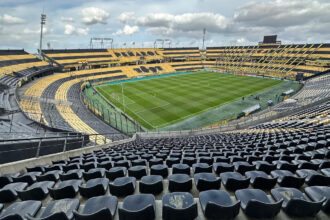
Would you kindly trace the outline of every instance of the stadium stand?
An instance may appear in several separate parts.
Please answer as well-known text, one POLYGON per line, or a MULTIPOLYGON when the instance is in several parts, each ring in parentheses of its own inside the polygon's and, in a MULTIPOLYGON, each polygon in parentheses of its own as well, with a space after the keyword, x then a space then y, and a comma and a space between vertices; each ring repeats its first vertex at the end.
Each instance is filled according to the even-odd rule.
POLYGON ((201 58, 200 51, 198 47, 188 47, 184 48, 166 48, 160 49, 160 53, 164 56, 164 59, 166 59, 170 61, 186 61, 197 60, 201 60, 201 58))

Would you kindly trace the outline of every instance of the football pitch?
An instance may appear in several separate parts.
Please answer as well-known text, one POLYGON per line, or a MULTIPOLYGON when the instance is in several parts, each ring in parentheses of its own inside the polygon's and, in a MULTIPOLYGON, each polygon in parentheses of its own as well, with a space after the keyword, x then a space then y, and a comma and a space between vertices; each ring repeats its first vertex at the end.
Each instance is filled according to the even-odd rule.
POLYGON ((127 82, 109 85, 105 84, 95 87, 103 96, 144 127, 148 129, 158 129, 196 115, 222 105, 251 94, 255 94, 260 91, 282 83, 282 81, 256 77, 241 76, 229 74, 224 74, 204 71, 202 72, 190 73, 178 75, 127 82))

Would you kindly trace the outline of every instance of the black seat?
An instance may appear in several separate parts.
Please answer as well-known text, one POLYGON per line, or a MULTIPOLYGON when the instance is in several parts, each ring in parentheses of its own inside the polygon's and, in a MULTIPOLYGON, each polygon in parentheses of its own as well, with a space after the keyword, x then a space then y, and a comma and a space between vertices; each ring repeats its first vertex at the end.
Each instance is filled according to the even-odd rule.
POLYGON ((154 166, 152 165, 163 164, 163 159, 159 158, 152 158, 154 159, 150 159, 149 162, 149 167, 154 166))
POLYGON ((250 182, 253 187, 259 189, 269 190, 273 188, 276 184, 277 182, 277 178, 270 178, 265 172, 261 171, 249 171, 245 173, 246 178, 250 178, 250 182))
POLYGON ((310 186, 312 187, 307 187, 305 188, 305 192, 310 199, 315 202, 319 202, 324 200, 325 197, 326 199, 322 206, 322 210, 327 213, 330 213, 330 187, 326 186, 310 186))
POLYGON ((155 198, 153 195, 149 194, 141 194, 137 195, 131 195, 126 197, 123 202, 122 208, 118 208, 119 215, 119 219, 124 220, 133 220, 137 219, 152 220, 155 218, 155 198))
POLYGON ((276 169, 276 165, 274 164, 270 164, 269 162, 265 161, 254 161, 251 163, 255 165, 257 170, 260 171, 262 171, 268 174, 270 174, 270 172, 276 169))
POLYGON ((45 181, 50 181, 57 182, 59 179, 59 175, 64 171, 58 170, 52 170, 54 171, 49 171, 39 176, 36 176, 36 178, 38 182, 45 181))
POLYGON ((323 168, 325 169, 321 169, 321 171, 325 176, 330 177, 330 168, 323 168))
POLYGON ((15 182, 17 183, 12 183, 8 184, 1 189, 0 192, 0 203, 7 203, 12 202, 16 200, 18 196, 17 191, 22 190, 24 190, 28 185, 28 183, 24 182, 15 182))
POLYGON ((281 207, 283 201, 282 200, 277 202, 278 203, 271 203, 265 192, 259 189, 240 189, 242 190, 237 190, 235 193, 236 198, 241 201, 241 207, 247 216, 254 218, 272 218, 276 216, 280 211, 281 207))
POLYGON ((166 165, 160 164, 158 165, 152 165, 150 169, 150 174, 153 175, 160 175, 164 178, 166 178, 168 175, 168 166, 166 165))
POLYGON ((289 171, 294 172, 298 169, 298 165, 296 164, 289 163, 288 161, 280 160, 276 160, 278 161, 273 161, 273 164, 275 164, 278 171, 279 170, 287 170, 289 171))
POLYGON ((28 172, 30 173, 26 173, 21 175, 17 177, 12 177, 13 181, 16 182, 25 182, 29 184, 30 185, 31 185, 37 181, 36 176, 43 174, 40 172, 28 172))
POLYGON ((196 164, 196 158, 192 157, 183 157, 182 160, 182 164, 186 164, 191 167, 195 162, 196 164))
POLYGON ((17 173, 8 173, 10 174, 5 174, 1 176, 0 177, 0 188, 4 187, 4 186, 13 182, 13 178, 12 180, 13 177, 17 177, 21 174, 17 173))
POLYGON ((107 178, 111 181, 112 181, 119 177, 123 177, 126 176, 127 170, 127 168, 125 167, 114 167, 109 170, 110 171, 105 171, 105 174, 107 178))
POLYGON ((140 179, 144 176, 148 175, 147 174, 147 168, 146 166, 142 166, 138 165, 139 166, 133 166, 128 169, 128 175, 132 177, 134 177, 139 180, 140 179))
POLYGON ((81 179, 83 174, 83 171, 85 170, 79 169, 72 169, 74 170, 70 170, 63 174, 60 174, 60 180, 62 181, 76 179, 81 179))
POLYGON ((106 192, 109 184, 109 180, 106 178, 94 178, 96 179, 91 179, 87 181, 85 186, 79 186, 79 191, 82 196, 86 198, 90 198, 92 197, 104 195, 106 192))
POLYGON ((250 182, 250 178, 248 178, 244 179, 242 175, 240 173, 234 172, 227 172, 220 174, 220 179, 221 179, 223 184, 225 185, 226 189, 234 191, 239 189, 243 189, 248 187, 250 182))
POLYGON ((110 184, 110 193, 116 196, 121 197, 129 195, 134 193, 136 186, 136 178, 134 177, 118 177, 120 178, 116 178, 112 184, 110 184))
POLYGON ((234 167, 236 172, 238 172, 242 174, 242 176, 245 172, 255 170, 255 165, 251 165, 251 164, 245 161, 239 161, 237 162, 233 162, 234 167))
POLYGON ((48 187, 49 189, 55 185, 55 182, 51 181, 43 181, 41 182, 37 182, 28 187, 24 190, 17 190, 18 197, 22 200, 24 201, 27 200, 43 200, 49 193, 48 187))
POLYGON ((140 193, 148 193, 156 195, 157 194, 161 193, 163 190, 163 177, 159 175, 151 175, 147 176, 143 176, 139 184, 140 193))
POLYGON ((196 186, 199 191, 202 191, 214 189, 219 189, 221 184, 220 178, 217 178, 215 174, 211 173, 198 173, 194 175, 194 181, 196 186))
POLYGON ((314 163, 304 160, 293 160, 292 163, 298 165, 298 169, 309 169, 318 170, 319 166, 318 164, 314 164, 314 163))
POLYGON ((173 164, 172 167, 172 174, 186 174, 190 176, 190 169, 189 165, 185 164, 173 164))
POLYGON ((76 220, 96 220, 94 219, 101 220, 110 220, 114 219, 118 203, 118 201, 117 197, 113 196, 96 196, 98 197, 93 197, 87 200, 85 204, 84 209, 79 214, 77 211, 73 211, 74 216, 76 220))
POLYGON ((233 203, 231 199, 229 194, 225 191, 221 190, 209 190, 201 192, 200 192, 199 196, 199 200, 201 205, 201 207, 206 218, 211 219, 228 219, 235 218, 239 213, 240 206, 240 202, 233 203))
POLYGON ((84 170, 86 172, 88 172, 90 169, 97 168, 97 163, 95 162, 87 162, 85 163, 80 165, 80 168, 84 170))
POLYGON ((272 177, 277 178, 277 181, 280 186, 285 187, 290 187, 299 188, 303 185, 305 180, 304 178, 296 177, 291 171, 287 170, 275 170, 271 172, 272 177))
POLYGON ((112 168, 113 166, 113 162, 111 161, 103 161, 99 163, 98 166, 98 167, 103 168, 106 170, 108 170, 112 168))
POLYGON ((234 165, 228 164, 230 163, 220 162, 215 162, 217 163, 213 163, 213 168, 214 172, 218 174, 219 176, 222 173, 226 172, 230 172, 234 171, 234 165))
POLYGON ((147 160, 145 159, 136 159, 131 162, 132 164, 132 166, 147 166, 147 160))
POLYGON ((192 181, 190 177, 186 174, 173 174, 168 177, 169 184, 168 189, 169 187, 169 191, 174 192, 187 192, 191 190, 192 186, 192 181))
POLYGON ((59 185, 55 188, 49 188, 50 194, 50 196, 54 199, 61 199, 70 198, 74 198, 79 190, 79 186, 83 183, 82 182, 81 180, 65 180, 67 181, 60 182, 59 185))
POLYGON ((302 170, 297 170, 296 173, 299 177, 305 178, 305 183, 309 186, 329 186, 330 184, 330 177, 325 176, 318 172, 314 170, 308 169, 300 169, 302 170))
POLYGON ((325 197, 322 201, 316 202, 312 202, 307 200, 303 193, 297 189, 293 188, 289 188, 281 187, 281 188, 272 189, 271 194, 277 202, 278 201, 283 200, 282 209, 289 215, 299 217, 315 216, 321 209, 322 207, 322 203, 324 203, 326 199, 325 197))
POLYGON ((31 220, 69 220, 73 219, 73 211, 78 209, 80 203, 78 199, 63 199, 59 200, 51 201, 46 207, 43 211, 39 218, 34 218, 27 215, 27 218, 31 220))
POLYGON ((34 201, 30 200, 28 201, 16 202, 7 207, 6 210, 4 210, 0 216, 0 219, 3 220, 22 220, 26 218, 24 217, 28 214, 31 216, 35 216, 38 211, 41 208, 41 204, 42 205, 40 201, 34 201))
POLYGON ((197 204, 194 200, 193 196, 189 193, 185 192, 175 192, 173 193, 165 194, 162 199, 163 208, 162 212, 162 216, 164 220, 180 220, 184 219, 187 220, 191 220, 195 219, 198 215, 197 204))
POLYGON ((180 158, 171 157, 166 159, 166 164, 168 167, 172 167, 173 164, 177 164, 180 163, 180 158))
POLYGON ((93 169, 89 169, 87 172, 83 172, 83 177, 85 181, 87 181, 91 179, 99 178, 103 178, 103 177, 105 173, 105 169, 103 168, 91 168, 93 169))
POLYGON ((212 165, 210 165, 206 163, 197 163, 193 164, 193 168, 192 166, 194 174, 199 173, 212 173, 212 165))

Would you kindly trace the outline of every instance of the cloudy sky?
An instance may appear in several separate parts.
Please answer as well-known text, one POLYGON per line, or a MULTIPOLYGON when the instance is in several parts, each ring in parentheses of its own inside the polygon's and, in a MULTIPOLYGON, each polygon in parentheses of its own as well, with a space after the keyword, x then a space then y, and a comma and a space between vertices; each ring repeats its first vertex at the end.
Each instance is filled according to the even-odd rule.
POLYGON ((205 27, 207 31, 207 46, 238 45, 253 45, 262 40, 264 35, 275 34, 279 35, 279 40, 285 43, 322 42, 330 42, 330 0, 191 0, 59 0, 0 0, 0 49, 15 48, 24 48, 30 52, 35 52, 39 44, 40 24, 40 15, 43 10, 47 17, 47 22, 45 28, 44 49, 49 42, 51 48, 57 49, 62 48, 88 48, 90 37, 107 37, 114 38, 114 47, 123 47, 124 43, 132 47, 151 47, 156 39, 171 39, 172 47, 193 46, 202 46, 202 32, 205 27))

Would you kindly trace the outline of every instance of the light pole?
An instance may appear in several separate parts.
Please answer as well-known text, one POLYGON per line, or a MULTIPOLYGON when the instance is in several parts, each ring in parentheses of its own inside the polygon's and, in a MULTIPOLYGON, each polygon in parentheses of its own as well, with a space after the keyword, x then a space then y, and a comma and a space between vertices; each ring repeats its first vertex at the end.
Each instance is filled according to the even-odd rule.
POLYGON ((43 31, 43 25, 47 24, 46 23, 46 16, 45 14, 41 14, 41 24, 40 39, 40 43, 39 54, 41 58, 42 51, 42 47, 43 31))

